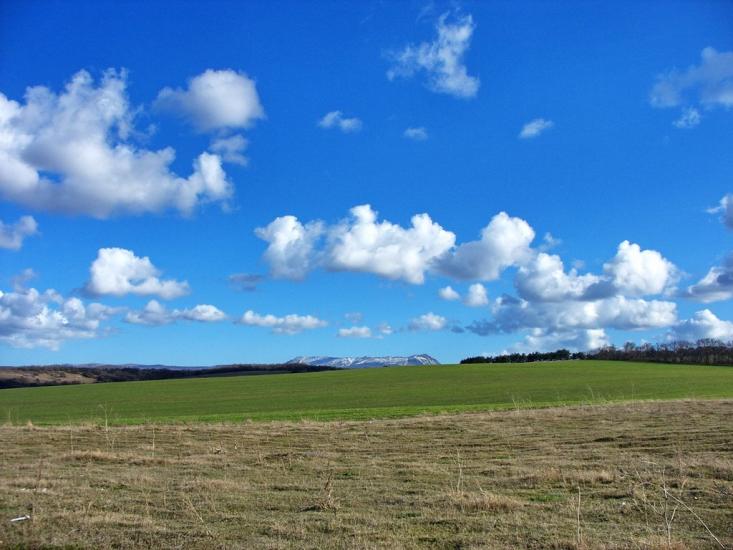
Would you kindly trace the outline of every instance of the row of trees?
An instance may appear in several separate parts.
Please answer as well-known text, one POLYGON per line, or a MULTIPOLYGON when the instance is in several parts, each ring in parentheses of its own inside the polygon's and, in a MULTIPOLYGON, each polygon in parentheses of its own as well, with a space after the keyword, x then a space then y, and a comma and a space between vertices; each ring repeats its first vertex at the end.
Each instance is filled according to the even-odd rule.
POLYGON ((733 365, 733 342, 724 342, 713 339, 701 339, 694 343, 682 341, 655 344, 647 343, 638 346, 632 342, 628 342, 622 347, 618 348, 612 345, 592 351, 571 353, 568 349, 560 349, 553 352, 542 353, 538 352, 526 353, 516 353, 493 356, 481 356, 465 358, 461 363, 523 363, 541 361, 549 361, 581 359, 613 360, 689 364, 722 365, 733 365))

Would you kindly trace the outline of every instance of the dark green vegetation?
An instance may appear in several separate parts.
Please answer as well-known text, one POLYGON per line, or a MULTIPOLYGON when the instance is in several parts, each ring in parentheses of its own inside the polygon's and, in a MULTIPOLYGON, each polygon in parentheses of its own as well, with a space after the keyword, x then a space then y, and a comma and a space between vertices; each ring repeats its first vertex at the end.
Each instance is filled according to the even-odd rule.
POLYGON ((289 364, 249 365, 238 364, 234 365, 223 365, 206 368, 191 368, 128 366, 102 365, 94 366, 60 365, 13 367, 0 367, 0 389, 9 388, 97 383, 208 377, 217 376, 236 376, 306 372, 315 372, 334 369, 330 367, 289 364))
POLYGON ((462 360, 461 364, 474 363, 524 363, 528 362, 566 360, 570 359, 581 360, 655 362, 678 364, 733 365, 733 342, 725 342, 710 338, 699 340, 693 343, 683 341, 663 342, 655 344, 647 343, 638 346, 632 342, 628 342, 620 349, 612 345, 592 351, 571 353, 568 349, 559 349, 553 352, 544 352, 516 353, 491 356, 482 356, 470 357, 462 360))
POLYGON ((59 424, 63 423, 100 422, 115 424, 207 420, 362 419, 406 416, 429 412, 446 412, 551 406, 562 404, 607 402, 611 401, 733 397, 733 368, 617 362, 572 361, 515 365, 477 365, 404 367, 252 377, 229 377, 11 389, 0 391, 0 412, 9 423, 59 424))
POLYGON ((101 427, 92 425, 40 427, 0 425, 0 547, 42 548, 361 549, 463 548, 602 549, 682 549, 733 548, 733 400, 699 400, 470 413, 355 422, 278 422, 210 423, 101 427), (27 514, 31 519, 16 523, 7 520, 27 514))

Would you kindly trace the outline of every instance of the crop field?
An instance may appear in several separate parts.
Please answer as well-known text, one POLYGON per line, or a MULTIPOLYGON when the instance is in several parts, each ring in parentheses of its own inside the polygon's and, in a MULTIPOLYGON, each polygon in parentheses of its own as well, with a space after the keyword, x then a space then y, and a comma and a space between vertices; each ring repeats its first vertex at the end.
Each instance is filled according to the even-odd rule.
POLYGON ((426 413, 528 408, 573 404, 669 399, 733 398, 733 367, 720 367, 589 361, 570 361, 511 365, 473 365, 398 367, 300 374, 288 374, 254 377, 226 377, 10 389, 0 390, 0 413, 7 424, 33 423, 37 425, 80 423, 130 424, 156 422, 269 420, 350 420, 400 417, 426 413))
POLYGON ((360 548, 608 548, 661 549, 733 547, 733 400, 679 400, 435 415, 368 421, 241 422, 137 425, 0 426, 0 547, 35 548, 360 548))

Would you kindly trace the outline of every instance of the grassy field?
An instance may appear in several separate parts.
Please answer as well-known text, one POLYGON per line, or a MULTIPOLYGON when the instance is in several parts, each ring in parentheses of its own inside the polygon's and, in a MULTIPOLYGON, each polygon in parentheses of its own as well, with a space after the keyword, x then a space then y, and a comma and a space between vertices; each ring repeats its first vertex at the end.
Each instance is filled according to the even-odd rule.
POLYGON ((0 413, 8 423, 61 424, 91 422, 117 424, 182 421, 337 419, 389 418, 434 412, 454 412, 637 400, 733 397, 733 368, 615 362, 573 361, 516 365, 474 365, 402 367, 256 377, 231 377, 13 389, 0 390, 0 413))
POLYGON ((361 548, 609 548, 664 549, 733 547, 733 400, 700 400, 617 404, 440 415, 370 421, 201 423, 107 427, 92 425, 50 426, 0 426, 0 547, 47 548, 361 548), (28 514, 31 519, 11 524, 8 519, 28 514))

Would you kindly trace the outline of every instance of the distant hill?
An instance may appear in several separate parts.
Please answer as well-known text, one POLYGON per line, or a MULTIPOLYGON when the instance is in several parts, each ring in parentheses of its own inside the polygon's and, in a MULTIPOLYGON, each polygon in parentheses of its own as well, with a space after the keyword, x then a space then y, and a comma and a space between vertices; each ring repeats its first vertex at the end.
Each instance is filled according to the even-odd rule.
POLYGON ((144 365, 134 364, 114 365, 93 363, 76 365, 71 364, 39 366, 9 367, 0 367, 0 389, 22 387, 132 381, 231 376, 259 375, 289 373, 314 372, 335 369, 327 366, 315 366, 300 364, 246 364, 220 365, 212 367, 183 367, 164 365, 144 365))
POLYGON ((390 366, 427 365, 435 365, 440 364, 436 359, 429 355, 425 354, 419 354, 408 356, 395 356, 373 357, 368 356, 352 357, 312 356, 299 356, 290 360, 285 364, 297 364, 313 366, 322 366, 340 368, 366 368, 390 366))

